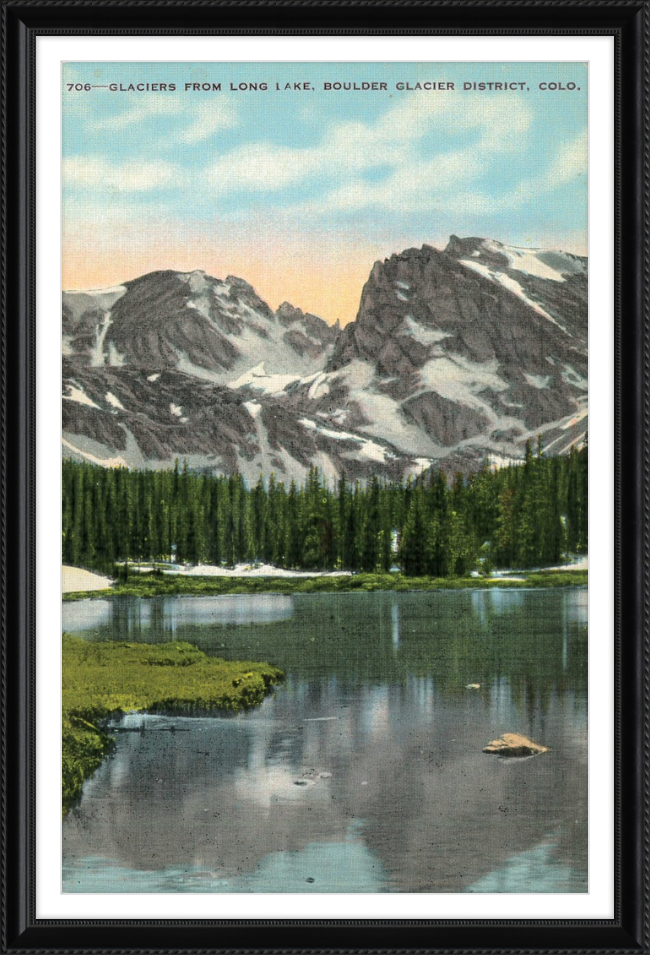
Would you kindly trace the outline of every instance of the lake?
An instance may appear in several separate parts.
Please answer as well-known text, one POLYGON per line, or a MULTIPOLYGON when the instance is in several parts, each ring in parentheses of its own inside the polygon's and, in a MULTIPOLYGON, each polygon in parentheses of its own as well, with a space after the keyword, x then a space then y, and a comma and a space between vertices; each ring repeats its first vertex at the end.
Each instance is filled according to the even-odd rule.
POLYGON ((287 680, 257 709, 235 717, 188 718, 131 714, 115 725, 116 749, 84 787, 83 797, 63 823, 63 886, 65 892, 587 892, 587 590, 479 590, 396 593, 130 598, 63 603, 63 629, 90 640, 189 641, 211 655, 232 659, 265 660, 283 668, 287 680), (520 732, 552 750, 528 759, 506 759, 482 754, 483 746, 504 732, 520 732))

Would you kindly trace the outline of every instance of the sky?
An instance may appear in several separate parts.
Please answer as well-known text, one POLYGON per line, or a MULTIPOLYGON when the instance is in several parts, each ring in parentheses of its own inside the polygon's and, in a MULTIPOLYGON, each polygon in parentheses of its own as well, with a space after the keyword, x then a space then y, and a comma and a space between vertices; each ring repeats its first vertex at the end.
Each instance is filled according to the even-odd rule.
POLYGON ((578 63, 66 63, 63 68, 63 288, 82 289, 110 287, 156 269, 203 270, 219 279, 234 274, 248 281, 274 309, 284 300, 342 325, 355 318, 362 288, 375 261, 423 243, 443 248, 450 235, 490 237, 514 246, 555 248, 587 254, 587 64, 578 63), (327 89, 335 84, 377 84, 377 89, 327 89), (474 89, 479 83, 513 85, 507 89, 474 89))

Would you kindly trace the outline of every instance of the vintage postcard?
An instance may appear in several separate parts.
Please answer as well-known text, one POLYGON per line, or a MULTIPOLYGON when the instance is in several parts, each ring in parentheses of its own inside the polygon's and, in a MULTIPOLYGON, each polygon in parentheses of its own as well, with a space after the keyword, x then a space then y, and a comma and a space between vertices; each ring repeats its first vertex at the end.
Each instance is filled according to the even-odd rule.
POLYGON ((580 62, 231 62, 70 62, 63 65, 63 501, 63 792, 63 889, 65 893, 587 893, 587 657, 588 451, 587 64, 580 62))

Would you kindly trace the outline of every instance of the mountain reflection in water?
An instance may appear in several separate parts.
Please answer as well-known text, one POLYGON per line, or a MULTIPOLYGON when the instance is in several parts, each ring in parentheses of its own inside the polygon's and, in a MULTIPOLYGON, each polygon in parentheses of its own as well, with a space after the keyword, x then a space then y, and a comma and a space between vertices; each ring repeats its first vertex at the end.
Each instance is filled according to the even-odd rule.
POLYGON ((260 708, 236 718, 184 719, 132 714, 123 723, 144 732, 117 734, 116 752, 86 784, 82 800, 64 823, 65 891, 341 892, 587 891, 587 700, 586 590, 556 591, 465 591, 422 593, 194 598, 115 599, 109 614, 94 601, 64 605, 64 629, 93 639, 190 640, 207 652, 231 659, 264 659, 283 667, 288 678, 260 708), (551 747, 551 752, 529 760, 504 760, 482 754, 486 742, 507 731, 520 732, 551 747), (174 724, 187 732, 160 732, 174 724))

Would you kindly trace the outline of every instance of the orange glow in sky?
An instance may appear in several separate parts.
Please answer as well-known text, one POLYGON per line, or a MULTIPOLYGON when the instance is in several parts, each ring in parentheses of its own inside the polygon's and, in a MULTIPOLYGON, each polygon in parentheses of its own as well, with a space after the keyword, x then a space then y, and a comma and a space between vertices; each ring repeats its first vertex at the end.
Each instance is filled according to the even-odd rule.
POLYGON ((201 236, 170 236, 164 228, 134 235, 124 235, 122 241, 116 237, 107 245, 107 232, 95 235, 92 229, 66 235, 64 249, 62 285, 64 289, 88 289, 114 286, 152 271, 171 269, 177 271, 200 269, 219 279, 234 275, 250 283, 261 297, 274 309, 285 301, 321 317, 330 324, 339 319, 342 325, 355 319, 362 290, 375 260, 390 253, 382 250, 366 248, 352 250, 346 241, 342 246, 298 236, 288 240, 283 236, 250 243, 232 237, 229 244, 217 240, 213 242, 201 236))
MULTIPOLYGON (((65 230, 62 285, 64 290, 106 288, 134 279, 148 272, 168 269, 184 272, 200 269, 219 280, 234 275, 250 283, 261 297, 275 310, 284 301, 319 316, 331 324, 338 319, 343 326, 356 318, 363 287, 375 262, 403 249, 425 243, 444 248, 447 236, 425 236, 409 241, 409 237, 397 236, 387 242, 387 247, 372 247, 361 238, 345 232, 337 236, 274 231, 266 221, 253 233, 250 226, 224 233, 216 227, 209 234, 205 231, 189 233, 176 229, 173 224, 123 222, 116 227, 111 223, 101 222, 81 228, 74 222, 65 230)), ((531 237, 530 245, 587 254, 582 242, 556 236, 531 237)))

